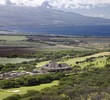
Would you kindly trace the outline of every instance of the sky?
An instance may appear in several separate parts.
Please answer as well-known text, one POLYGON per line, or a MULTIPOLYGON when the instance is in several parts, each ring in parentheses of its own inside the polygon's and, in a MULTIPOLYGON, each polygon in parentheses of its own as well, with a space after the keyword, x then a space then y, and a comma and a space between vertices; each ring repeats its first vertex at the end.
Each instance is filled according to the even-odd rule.
POLYGON ((37 7, 44 5, 45 6, 51 7, 55 9, 59 9, 65 11, 70 11, 85 15, 89 16, 100 17, 106 18, 110 19, 110 0, 0 0, 0 4, 5 5, 5 6, 8 5, 26 6, 37 7))

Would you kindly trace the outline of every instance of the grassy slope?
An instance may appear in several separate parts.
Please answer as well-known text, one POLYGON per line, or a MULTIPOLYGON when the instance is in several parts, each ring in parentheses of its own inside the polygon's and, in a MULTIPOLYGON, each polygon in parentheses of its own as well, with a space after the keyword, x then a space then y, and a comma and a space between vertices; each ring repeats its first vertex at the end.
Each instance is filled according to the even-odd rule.
POLYGON ((53 81, 52 83, 44 84, 42 84, 38 86, 34 86, 26 87, 16 88, 3 90, 0 91, 0 100, 4 100, 2 99, 5 98, 11 95, 16 94, 24 94, 28 91, 26 90, 38 90, 38 91, 47 87, 52 87, 50 86, 58 85, 58 81, 53 81), (18 91, 19 92, 14 92, 14 91, 18 91))
MULTIPOLYGON (((73 66, 75 65, 76 61, 83 61, 87 59, 85 58, 96 57, 107 55, 110 55, 110 52, 101 52, 103 53, 99 53, 88 56, 75 58, 71 59, 67 59, 63 61, 58 62, 61 63, 66 63, 73 66)), ((103 58, 98 58, 93 62, 91 63, 94 64, 98 67, 101 67, 105 65, 106 63, 106 57, 101 57, 103 58), (98 61, 98 66, 97 64, 98 61), (101 61, 103 62, 100 62, 101 61)), ((46 61, 38 63, 37 62, 37 66, 35 67, 39 67, 44 65, 48 63, 50 61, 46 61)), ((90 62, 85 63, 79 64, 82 68, 90 64, 90 62)))
MULTIPOLYGON (((67 59, 62 62, 64 62, 70 65, 75 65, 76 61, 83 61, 87 59, 85 58, 96 57, 107 55, 110 55, 110 52, 101 52, 103 53, 99 53, 88 56, 75 58, 71 59, 67 59)), ((98 60, 98 57, 96 62, 102 60, 104 60, 104 62, 106 58, 99 58, 98 60)))
MULTIPOLYGON (((85 68, 83 67, 87 66, 91 64, 89 63, 94 64, 95 67, 104 67, 108 62, 110 64, 108 61, 106 64, 106 57, 102 57, 104 58, 98 58, 94 61, 93 62, 89 62, 78 64, 78 65, 82 67, 80 68, 85 68)), ((75 65, 74 63, 73 65, 75 65)))

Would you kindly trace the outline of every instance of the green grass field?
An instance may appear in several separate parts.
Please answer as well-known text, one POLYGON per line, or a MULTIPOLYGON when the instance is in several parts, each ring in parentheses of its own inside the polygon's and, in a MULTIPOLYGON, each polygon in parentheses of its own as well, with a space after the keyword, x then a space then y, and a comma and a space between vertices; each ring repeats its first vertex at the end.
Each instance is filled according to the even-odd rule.
POLYGON ((20 58, 12 58, 0 57, 0 64, 13 63, 20 63, 26 61, 31 61, 36 59, 32 59, 20 58))
MULTIPOLYGON (((76 61, 83 61, 87 59, 87 58, 96 57, 107 55, 110 55, 110 52, 101 52, 103 53, 99 53, 88 56, 82 57, 73 58, 69 59, 66 59, 62 61, 57 62, 60 63, 66 63, 71 66, 72 64, 72 66, 76 65, 76 61)), ((79 64, 77 64, 83 68, 91 63, 92 64, 93 64, 98 67, 104 67, 105 65, 106 63, 107 65, 106 61, 106 57, 102 57, 100 58, 96 58, 95 61, 91 62, 88 62, 79 64)), ((49 63, 49 61, 42 61, 44 62, 37 63, 36 68, 37 66, 37 68, 49 63)), ((108 61, 108 63, 109 63, 109 62, 108 61)))
MULTIPOLYGON (((73 66, 76 65, 76 61, 83 61, 87 59, 87 58, 96 57, 107 55, 110 55, 110 52, 101 52, 103 53, 99 53, 88 56, 75 58, 71 59, 67 59, 63 61, 63 62, 73 66)), ((87 62, 79 64, 78 65, 82 67, 82 68, 90 64, 91 63, 96 65, 94 66, 100 67, 104 67, 104 66, 106 63, 106 57, 104 57, 100 58, 95 59, 95 61, 91 62, 87 62), (98 65, 97 63, 98 61, 98 65)))
POLYGON ((13 41, 20 41, 28 39, 24 36, 10 36, 6 35, 8 36, 0 35, 0 40, 13 41))
POLYGON ((44 65, 49 63, 49 61, 42 61, 44 62, 37 63, 36 67, 38 68, 44 65))
POLYGON ((41 91, 39 90, 43 89, 47 87, 50 87, 56 85, 58 85, 58 81, 53 81, 52 83, 44 84, 43 84, 36 86, 24 87, 18 88, 8 89, 4 89, 0 90, 0 100, 4 100, 2 99, 5 98, 11 95, 16 94, 24 94, 28 91, 26 90, 36 90, 41 91))

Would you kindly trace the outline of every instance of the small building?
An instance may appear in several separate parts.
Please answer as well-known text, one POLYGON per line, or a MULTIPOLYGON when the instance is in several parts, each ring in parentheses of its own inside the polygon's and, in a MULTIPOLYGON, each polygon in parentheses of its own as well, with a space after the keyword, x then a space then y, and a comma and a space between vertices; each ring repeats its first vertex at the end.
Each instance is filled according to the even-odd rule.
POLYGON ((55 61, 57 60, 52 60, 50 63, 45 65, 40 68, 43 70, 45 70, 49 72, 57 72, 64 71, 68 71, 72 70, 71 66, 70 66, 65 63, 61 63, 59 64, 55 61))

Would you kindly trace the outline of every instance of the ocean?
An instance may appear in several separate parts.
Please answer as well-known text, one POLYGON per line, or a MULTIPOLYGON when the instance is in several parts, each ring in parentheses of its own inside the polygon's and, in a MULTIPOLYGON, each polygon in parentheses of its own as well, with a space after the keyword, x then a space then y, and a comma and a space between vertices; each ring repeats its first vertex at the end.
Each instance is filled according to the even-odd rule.
POLYGON ((110 36, 110 25, 94 25, 96 26, 91 25, 91 26, 89 25, 87 26, 21 26, 23 27, 19 26, 9 26, 4 28, 3 26, 2 29, 4 30, 15 31, 15 32, 31 34, 52 34, 61 35, 65 35, 80 36, 107 36, 105 37, 110 36))

